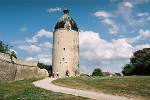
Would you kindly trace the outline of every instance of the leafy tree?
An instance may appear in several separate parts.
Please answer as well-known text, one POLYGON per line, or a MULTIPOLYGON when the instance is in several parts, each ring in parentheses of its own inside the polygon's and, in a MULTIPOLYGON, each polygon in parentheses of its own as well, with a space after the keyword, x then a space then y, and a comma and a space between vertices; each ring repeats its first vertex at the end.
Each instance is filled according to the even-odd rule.
POLYGON ((0 42, 0 52, 5 53, 7 54, 13 46, 9 46, 9 44, 6 44, 1 41, 0 42))
POLYGON ((139 50, 133 53, 133 55, 130 59, 130 64, 126 64, 123 68, 122 74, 123 73, 125 75, 150 75, 150 48, 145 48, 141 50, 139 50))
POLYGON ((12 50, 10 56, 16 58, 17 60, 17 56, 15 52, 13 51, 12 50))
POLYGON ((120 76, 122 75, 119 73, 115 73, 115 75, 120 76))
POLYGON ((38 62, 37 66, 41 69, 46 69, 51 75, 52 71, 52 65, 47 65, 43 63, 38 62))
POLYGON ((95 68, 92 74, 92 76, 103 76, 102 70, 100 68, 96 68, 96 70, 95 68))
POLYGON ((0 52, 4 53, 4 45, 5 45, 1 40, 0 42, 0 52))
POLYGON ((6 44, 1 41, 0 42, 0 52, 10 55, 11 60, 13 56, 14 57, 17 58, 17 56, 15 52, 10 50, 12 49, 11 48, 14 46, 9 46, 9 44, 6 44))
POLYGON ((126 64, 123 68, 123 72, 122 70, 123 75, 128 76, 132 75, 133 71, 134 68, 132 64, 126 64))

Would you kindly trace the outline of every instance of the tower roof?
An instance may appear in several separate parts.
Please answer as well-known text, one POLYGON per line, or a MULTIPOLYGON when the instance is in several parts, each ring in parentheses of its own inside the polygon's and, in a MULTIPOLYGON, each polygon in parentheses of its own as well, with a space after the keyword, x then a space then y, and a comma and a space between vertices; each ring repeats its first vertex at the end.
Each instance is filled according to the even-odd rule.
POLYGON ((69 10, 65 7, 66 8, 62 11, 64 12, 63 16, 60 17, 62 18, 60 18, 55 26, 54 30, 56 30, 60 28, 64 28, 64 26, 66 22, 70 22, 71 28, 73 30, 78 31, 78 29, 77 25, 71 16, 69 16, 69 10))

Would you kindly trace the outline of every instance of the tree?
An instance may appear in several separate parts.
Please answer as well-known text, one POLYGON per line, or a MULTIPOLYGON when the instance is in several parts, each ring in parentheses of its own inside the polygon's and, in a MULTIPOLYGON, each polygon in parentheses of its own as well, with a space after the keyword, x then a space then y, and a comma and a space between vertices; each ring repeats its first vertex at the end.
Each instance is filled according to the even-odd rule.
POLYGON ((121 74, 119 73, 115 73, 116 76, 121 76, 121 74))
POLYGON ((15 52, 13 51, 12 50, 10 56, 16 58, 17 60, 17 56, 15 52))
POLYGON ((123 75, 150 75, 150 48, 143 48, 145 49, 139 50, 133 53, 133 55, 130 59, 130 64, 126 64, 123 68, 123 72, 122 70, 123 75))
POLYGON ((46 69, 51 75, 52 71, 52 65, 47 65, 43 63, 40 63, 38 60, 37 66, 41 69, 46 69))
POLYGON ((9 46, 9 44, 6 44, 2 42, 4 41, 0 41, 0 52, 5 53, 7 54, 13 46, 9 46))
POLYGON ((15 52, 10 49, 14 46, 9 46, 8 42, 7 44, 3 43, 3 41, 0 41, 0 52, 4 53, 10 56, 10 57, 12 61, 12 57, 17 58, 17 56, 15 52))
POLYGON ((123 68, 123 72, 122 70, 123 75, 127 76, 131 76, 133 72, 134 67, 133 66, 132 64, 126 64, 123 68))
POLYGON ((96 68, 96 70, 95 68, 92 74, 92 76, 103 76, 102 70, 100 68, 96 68))
POLYGON ((1 40, 0 43, 0 52, 4 53, 4 44, 1 40))

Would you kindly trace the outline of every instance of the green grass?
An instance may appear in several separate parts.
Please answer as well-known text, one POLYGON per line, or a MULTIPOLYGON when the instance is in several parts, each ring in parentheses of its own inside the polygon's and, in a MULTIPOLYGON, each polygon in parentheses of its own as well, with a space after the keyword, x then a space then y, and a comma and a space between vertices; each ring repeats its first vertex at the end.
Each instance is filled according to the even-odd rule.
POLYGON ((128 97, 137 99, 146 100, 150 100, 150 76, 128 76, 124 77, 120 76, 122 77, 75 77, 65 78, 61 78, 52 82, 53 83, 57 85, 79 89, 85 90, 98 92, 102 92, 107 94, 111 94, 115 95, 128 97))
POLYGON ((0 100, 90 100, 90 99, 82 97, 76 96, 60 93, 55 92, 48 90, 43 89, 36 87, 32 84, 33 82, 38 80, 40 79, 29 79, 27 80, 17 81, 9 83, 5 83, 5 84, 0 83, 0 100))

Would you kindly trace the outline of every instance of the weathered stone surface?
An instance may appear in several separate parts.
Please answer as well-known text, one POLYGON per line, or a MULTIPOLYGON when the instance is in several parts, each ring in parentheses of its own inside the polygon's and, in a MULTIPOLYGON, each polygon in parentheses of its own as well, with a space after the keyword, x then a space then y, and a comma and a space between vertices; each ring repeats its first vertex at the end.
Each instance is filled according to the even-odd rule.
POLYGON ((37 64, 35 61, 33 62, 26 61, 22 60, 20 60, 13 58, 11 62, 10 56, 2 53, 0 53, 0 83, 11 82, 11 81, 20 80, 32 78, 36 78, 39 77, 38 69, 37 64))
POLYGON ((14 80, 16 75, 17 69, 12 63, 4 63, 1 59, 0 61, 0 83, 2 83, 9 82, 14 80))
POLYGON ((49 76, 48 71, 46 69, 42 69, 38 68, 38 73, 39 77, 45 78, 49 76))

